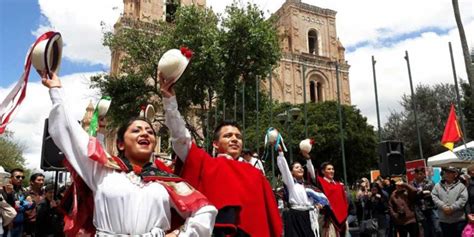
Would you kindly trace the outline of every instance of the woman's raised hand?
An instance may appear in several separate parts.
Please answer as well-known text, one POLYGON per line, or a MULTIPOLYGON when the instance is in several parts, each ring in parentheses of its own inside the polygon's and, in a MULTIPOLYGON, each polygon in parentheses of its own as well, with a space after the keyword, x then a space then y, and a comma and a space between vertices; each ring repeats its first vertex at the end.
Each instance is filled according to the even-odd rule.
POLYGON ((160 88, 161 93, 165 98, 169 98, 173 96, 175 96, 175 92, 173 88, 174 82, 174 80, 165 80, 161 72, 157 75, 159 76, 160 88))
POLYGON ((55 73, 50 74, 51 78, 48 78, 48 75, 46 71, 37 71, 41 78, 41 80, 42 84, 48 88, 60 88, 61 86, 61 82, 55 73))

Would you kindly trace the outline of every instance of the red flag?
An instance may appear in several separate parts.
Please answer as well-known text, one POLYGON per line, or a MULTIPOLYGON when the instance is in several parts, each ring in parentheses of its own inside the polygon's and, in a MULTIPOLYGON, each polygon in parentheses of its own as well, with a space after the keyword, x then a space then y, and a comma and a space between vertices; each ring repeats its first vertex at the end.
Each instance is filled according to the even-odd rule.
POLYGON ((450 111, 446 125, 443 136, 441 141, 442 145, 451 150, 453 150, 454 144, 456 142, 460 140, 462 136, 462 134, 458 124, 454 106, 452 103, 450 111))

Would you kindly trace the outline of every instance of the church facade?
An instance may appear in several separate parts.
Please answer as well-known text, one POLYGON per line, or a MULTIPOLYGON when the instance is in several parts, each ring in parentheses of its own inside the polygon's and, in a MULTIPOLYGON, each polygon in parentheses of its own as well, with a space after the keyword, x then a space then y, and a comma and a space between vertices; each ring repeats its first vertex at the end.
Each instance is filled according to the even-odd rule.
MULTIPOLYGON (((277 18, 276 26, 278 30, 282 52, 282 57, 277 67, 272 74, 272 96, 275 100, 297 104, 304 102, 304 94, 306 94, 306 102, 315 103, 330 100, 337 100, 337 79, 339 79, 341 104, 351 104, 349 76, 349 66, 345 58, 345 49, 337 37, 336 24, 336 11, 321 8, 309 4, 303 3, 299 0, 287 0, 275 14, 277 18), (336 65, 340 74, 336 77, 336 65)), ((264 84, 269 92, 269 79, 264 84)))

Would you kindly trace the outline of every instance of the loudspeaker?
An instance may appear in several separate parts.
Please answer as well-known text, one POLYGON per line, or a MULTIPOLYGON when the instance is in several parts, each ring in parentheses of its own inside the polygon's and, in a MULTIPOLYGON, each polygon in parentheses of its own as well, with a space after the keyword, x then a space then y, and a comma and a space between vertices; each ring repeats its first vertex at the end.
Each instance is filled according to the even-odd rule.
POLYGON ((64 153, 60 151, 60 150, 53 141, 53 140, 49 134, 48 129, 48 119, 46 119, 44 126, 43 139, 41 157, 41 162, 40 166, 42 170, 49 171, 67 171, 63 164, 63 160, 65 157, 64 153))
POLYGON ((379 143, 379 164, 380 174, 383 176, 400 176, 406 174, 406 168, 404 154, 404 149, 402 141, 383 141, 379 143))

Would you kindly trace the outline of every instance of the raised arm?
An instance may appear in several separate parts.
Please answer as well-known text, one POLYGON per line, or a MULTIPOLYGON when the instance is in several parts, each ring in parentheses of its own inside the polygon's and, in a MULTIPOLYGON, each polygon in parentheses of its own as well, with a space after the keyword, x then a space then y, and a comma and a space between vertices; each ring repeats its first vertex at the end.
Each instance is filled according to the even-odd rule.
POLYGON ((184 120, 178 110, 178 106, 175 94, 173 87, 173 80, 165 81, 161 75, 159 75, 160 79, 160 90, 163 97, 163 101, 165 112, 165 125, 169 128, 172 144, 173 149, 179 158, 184 162, 185 162, 191 146, 192 142, 191 134, 186 127, 184 120))
POLYGON ((310 175, 310 177, 312 181, 312 182, 317 183, 316 179, 316 175, 314 167, 312 163, 312 161, 309 155, 309 153, 307 156, 303 155, 306 159, 307 163, 306 164, 307 170, 310 175))
POLYGON ((43 73, 42 78, 42 82, 46 87, 50 88, 50 95, 53 106, 49 116, 49 132, 54 142, 65 155, 68 161, 74 169, 91 189, 95 191, 97 183, 96 179, 100 177, 104 174, 104 168, 96 162, 88 158, 88 150, 89 136, 82 128, 78 122, 71 115, 64 104, 62 96, 61 82, 57 76, 53 74, 52 79, 47 79, 43 73))
POLYGON ((277 159, 277 165, 280 171, 282 176, 282 180, 289 190, 293 190, 294 184, 294 180, 292 175, 285 157, 283 151, 279 151, 277 159))

